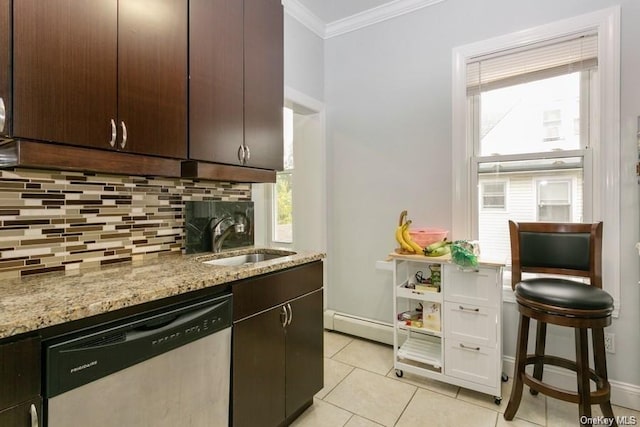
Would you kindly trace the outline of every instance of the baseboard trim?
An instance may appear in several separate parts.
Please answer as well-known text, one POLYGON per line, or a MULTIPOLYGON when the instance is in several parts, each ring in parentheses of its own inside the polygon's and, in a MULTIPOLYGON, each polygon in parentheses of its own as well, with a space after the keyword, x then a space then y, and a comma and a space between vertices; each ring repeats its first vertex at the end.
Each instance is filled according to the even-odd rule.
MULTIPOLYGON (((392 324, 366 318, 338 312, 331 310, 324 310, 324 325, 325 329, 339 332, 391 345, 393 344, 393 328, 392 324)), ((611 402, 616 405, 640 411, 640 386, 610 379, 611 391, 611 402)), ((550 383, 557 386, 575 390, 576 385, 575 378, 570 372, 553 366, 545 367, 544 379, 550 383)), ((515 364, 515 358, 511 356, 503 356, 503 371, 512 377, 515 364)))

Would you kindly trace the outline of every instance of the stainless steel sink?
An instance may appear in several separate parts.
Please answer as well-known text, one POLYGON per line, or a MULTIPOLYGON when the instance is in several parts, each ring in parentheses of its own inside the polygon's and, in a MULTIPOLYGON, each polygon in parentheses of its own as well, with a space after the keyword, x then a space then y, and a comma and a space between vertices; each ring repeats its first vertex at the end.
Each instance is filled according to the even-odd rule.
POLYGON ((289 253, 280 254, 266 253, 252 253, 221 258, 204 261, 202 262, 205 264, 220 266, 237 266, 275 259, 282 257, 288 256, 295 253, 291 252, 289 253))

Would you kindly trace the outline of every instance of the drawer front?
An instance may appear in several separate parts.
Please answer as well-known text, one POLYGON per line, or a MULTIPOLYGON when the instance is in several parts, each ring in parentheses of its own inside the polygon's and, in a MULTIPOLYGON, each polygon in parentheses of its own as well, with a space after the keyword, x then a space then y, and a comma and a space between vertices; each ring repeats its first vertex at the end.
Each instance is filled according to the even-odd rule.
POLYGON ((461 303, 446 302, 445 305, 446 338, 452 338, 466 342, 471 342, 488 347, 495 348, 497 340, 497 328, 498 316, 497 309, 489 307, 484 307, 461 303))
MULTIPOLYGON (((11 407, 40 394, 41 376, 41 342, 39 337, 32 337, 16 341, 0 344, 0 410, 11 407)), ((0 426, 5 425, 0 422, 0 426)))
POLYGON ((473 343, 452 339, 446 339, 445 358, 445 374, 449 376, 492 387, 497 386, 500 379, 500 375, 498 371, 499 361, 499 352, 494 348, 489 348, 473 343))
POLYGON ((450 264, 445 267, 443 282, 445 300, 489 307, 499 307, 502 285, 499 281, 498 269, 488 268, 480 268, 478 272, 472 271, 462 271, 450 264))
POLYGON ((232 284, 233 304, 233 317, 235 321, 268 309, 300 296, 321 288, 323 284, 323 263, 319 261, 288 269, 240 281, 232 284))

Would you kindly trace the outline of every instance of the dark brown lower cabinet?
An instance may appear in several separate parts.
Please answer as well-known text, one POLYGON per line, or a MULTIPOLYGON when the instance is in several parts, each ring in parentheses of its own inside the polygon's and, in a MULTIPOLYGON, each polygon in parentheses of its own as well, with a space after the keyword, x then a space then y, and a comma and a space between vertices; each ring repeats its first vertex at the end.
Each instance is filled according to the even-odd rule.
POLYGON ((235 321, 233 328, 232 379, 232 423, 234 427, 255 426, 257 419, 263 427, 287 425, 308 407, 313 401, 313 397, 323 386, 323 317, 322 262, 270 276, 253 282, 249 281, 234 286, 234 310, 238 307, 255 306, 255 312, 235 321), (269 287, 273 292, 268 296, 279 295, 282 299, 264 310, 256 300, 256 294, 269 293, 269 287), (291 296, 296 290, 318 283, 318 288, 302 295, 291 296), (291 277, 304 280, 305 284, 288 282, 291 277), (255 293, 250 292, 255 287, 255 293))
POLYGON ((42 399, 38 396, 30 400, 10 408, 0 411, 0 426, 5 427, 23 427, 42 426, 42 399))
POLYGON ((25 427, 42 424, 31 423, 37 419, 42 420, 42 401, 40 396, 41 380, 41 341, 37 336, 0 344, 0 427, 25 427))

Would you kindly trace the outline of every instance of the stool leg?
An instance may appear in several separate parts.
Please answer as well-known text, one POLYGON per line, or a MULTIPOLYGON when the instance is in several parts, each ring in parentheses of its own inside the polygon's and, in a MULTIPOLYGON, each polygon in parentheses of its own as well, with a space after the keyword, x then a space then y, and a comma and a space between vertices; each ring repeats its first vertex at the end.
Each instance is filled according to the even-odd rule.
POLYGON ((523 386, 523 375, 525 371, 527 352, 527 348, 529 328, 530 318, 520 314, 518 338, 516 354, 515 371, 513 377, 513 384, 509 402, 504 414, 504 419, 509 421, 513 419, 519 407, 522 396, 523 386))
POLYGON ((588 347, 587 330, 586 328, 575 328, 575 346, 577 370, 577 382, 578 394, 580 399, 579 404, 579 413, 580 417, 591 417, 590 390, 589 380, 590 380, 588 347))
MULTIPOLYGON (((546 337, 547 323, 537 320, 536 342, 535 353, 536 357, 543 357, 545 352, 546 337)), ((540 360, 535 363, 533 377, 541 381, 542 380, 544 364, 542 360, 540 360)), ((537 395, 538 391, 530 388, 530 393, 533 395, 537 395)))
MULTIPOLYGON (((607 383, 608 383, 604 338, 604 333, 603 328, 592 328, 593 347, 594 355, 595 372, 604 384, 598 384, 598 388, 607 383)), ((614 420, 613 426, 617 426, 611 405, 610 398, 605 402, 600 404, 603 415, 614 420)))

